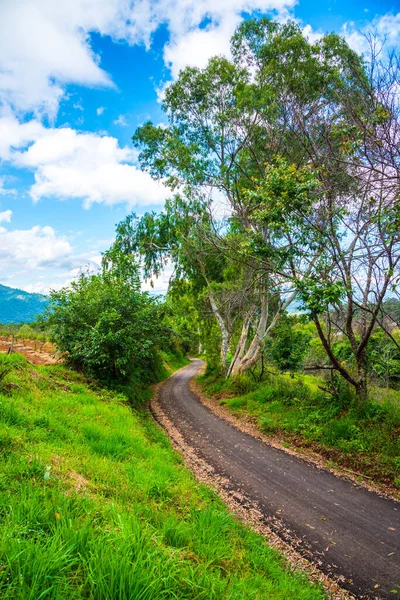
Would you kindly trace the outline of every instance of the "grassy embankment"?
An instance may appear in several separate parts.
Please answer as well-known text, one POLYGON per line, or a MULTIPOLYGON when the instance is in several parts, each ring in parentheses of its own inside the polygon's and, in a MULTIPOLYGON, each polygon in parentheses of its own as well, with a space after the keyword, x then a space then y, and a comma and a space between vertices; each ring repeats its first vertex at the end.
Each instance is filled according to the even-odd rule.
POLYGON ((283 559, 265 543, 264 539, 236 522, 213 492, 196 482, 164 435, 144 410, 131 408, 125 395, 104 389, 62 366, 34 367, 16 354, 10 359, 22 365, 3 382, 0 397, 0 515, 0 597, 4 600, 75 600, 83 598, 96 600, 221 599, 248 599, 317 600, 325 597, 320 589, 286 568, 283 559))
POLYGON ((278 434, 282 439, 304 448, 309 447, 336 463, 372 478, 378 482, 393 485, 400 489, 400 392, 376 388, 371 390, 371 399, 362 414, 356 408, 351 394, 344 389, 338 399, 318 388, 327 384, 314 375, 269 374, 264 382, 256 383, 249 374, 227 381, 216 372, 206 373, 197 378, 205 394, 218 399, 238 416, 249 416, 265 434, 278 434))

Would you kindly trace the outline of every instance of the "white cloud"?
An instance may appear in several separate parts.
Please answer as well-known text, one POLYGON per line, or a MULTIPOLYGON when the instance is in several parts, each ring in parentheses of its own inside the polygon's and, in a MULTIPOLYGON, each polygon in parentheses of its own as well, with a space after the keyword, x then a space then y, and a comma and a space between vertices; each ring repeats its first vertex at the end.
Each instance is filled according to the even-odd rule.
POLYGON ((180 71, 188 65, 204 68, 211 56, 222 55, 229 57, 230 53, 230 38, 240 21, 239 15, 229 15, 220 23, 211 25, 203 29, 194 29, 186 33, 176 35, 168 45, 164 48, 164 61, 171 71, 173 78, 176 78, 180 71))
POLYGON ((313 44, 317 42, 323 37, 324 34, 325 33, 319 30, 313 30, 312 26, 308 24, 302 30, 304 36, 308 39, 309 43, 313 44))
POLYGON ((58 236, 52 227, 46 226, 42 227, 37 225, 28 230, 8 229, 4 227, 0 227, 0 266, 4 269, 10 268, 11 264, 14 268, 22 268, 33 269, 52 266, 61 264, 71 259, 72 249, 70 243, 64 236, 58 236))
POLYGON ((128 125, 128 123, 127 123, 124 115, 120 114, 117 119, 112 122, 116 125, 119 125, 124 127, 128 125))
POLYGON ((0 223, 5 222, 11 222, 12 212, 11 210, 5 210, 7 211, 0 212, 0 223))
POLYGON ((50 0, 2 0, 0 8, 0 93, 2 101, 8 103, 18 111, 24 112, 33 111, 37 114, 47 114, 54 118, 66 84, 72 83, 88 86, 109 86, 113 85, 109 76, 98 66, 98 58, 90 48, 88 32, 97 30, 104 34, 112 30, 116 7, 110 11, 105 0, 101 2, 78 0, 71 0, 67 3, 50 0), (100 10, 95 11, 97 3, 100 10))
POLYGON ((105 110, 105 107, 101 106, 96 109, 96 112, 98 116, 102 115, 105 110))
POLYGON ((10 160, 13 148, 21 148, 44 135, 45 129, 42 124, 35 120, 24 123, 20 123, 9 111, 0 117, 0 159, 5 160, 10 160))
POLYGON ((296 4, 296 0, 202 0, 195 2, 191 0, 70 0, 66 3, 52 0, 3 0, 0 4, 0 99, 18 112, 24 113, 33 111, 36 116, 48 115, 53 119, 57 113, 58 106, 68 84, 77 84, 85 86, 113 86, 111 78, 100 66, 100 58, 92 51, 90 35, 94 32, 133 44, 144 44, 149 48, 152 35, 163 24, 169 31, 170 39, 165 51, 165 59, 175 75, 186 64, 203 65, 205 60, 213 54, 227 51, 229 38, 243 13, 275 11, 280 17, 296 4))
MULTIPOLYGON (((66 236, 58 233, 52 227, 36 225, 29 229, 14 229, 10 226, 0 226, 0 282, 32 292, 48 293, 50 289, 59 289, 71 283, 80 273, 89 269, 93 272, 99 268, 101 261, 101 256, 98 249, 84 253, 77 253, 66 236)), ((0 213, 0 222, 10 223, 12 215, 11 209, 0 213)), ((105 249, 108 244, 104 244, 101 249, 105 249)))
POLYGON ((342 29, 342 34, 346 39, 351 48, 361 54, 367 54, 370 50, 366 34, 375 34, 378 40, 385 43, 385 45, 389 50, 397 47, 400 43, 400 12, 396 14, 390 13, 376 17, 362 28, 357 27, 354 22, 349 22, 344 25, 342 29))
POLYGON ((4 187, 5 179, 5 177, 0 177, 0 195, 14 195, 18 192, 16 190, 12 188, 8 188, 4 187))
POLYGON ((136 166, 137 152, 127 147, 121 148, 116 138, 92 133, 80 133, 70 128, 47 128, 36 121, 21 124, 11 116, 0 117, 0 157, 11 162, 14 166, 28 168, 34 171, 35 182, 28 191, 35 202, 43 197, 70 198, 83 198, 85 208, 95 203, 103 203, 107 204, 124 203, 131 207, 137 205, 147 206, 163 204, 167 194, 163 185, 152 180, 149 174, 143 172, 136 166))
POLYGON ((168 25, 170 33, 170 40, 164 50, 164 59, 166 64, 170 69, 173 77, 176 77, 180 70, 189 65, 203 68, 211 56, 218 55, 230 56, 230 39, 236 28, 242 19, 244 13, 249 14, 254 12, 273 13, 278 20, 284 20, 288 18, 290 9, 296 4, 296 0, 221 0, 217 2, 210 0, 202 0, 196 3, 189 0, 180 0, 178 8, 174 2, 162 2, 161 16, 168 25), (207 25, 203 26, 206 19, 208 21, 207 25))
MULTIPOLYGON (((0 100, 22 113, 32 111, 37 115, 55 116, 66 86, 71 83, 87 86, 113 86, 111 78, 100 66, 100 57, 95 55, 91 47, 91 34, 94 32, 127 42, 132 45, 143 43, 150 48, 153 33, 162 25, 169 31, 169 39, 164 49, 164 59, 174 77, 188 64, 202 67, 213 54, 229 54, 229 38, 245 14, 263 13, 270 14, 281 21, 289 17, 298 0, 199 0, 195 2, 191 0, 71 0, 67 3, 50 0, 3 0, 0 4, 0 100)), ((400 14, 389 13, 373 20, 369 26, 393 46, 399 44, 400 14)), ((348 22, 342 30, 350 44, 359 51, 365 50, 365 39, 354 24, 348 22)), ((307 33, 311 39, 319 35, 307 27, 307 33)), ((104 107, 99 107, 97 111, 100 116, 104 107)))

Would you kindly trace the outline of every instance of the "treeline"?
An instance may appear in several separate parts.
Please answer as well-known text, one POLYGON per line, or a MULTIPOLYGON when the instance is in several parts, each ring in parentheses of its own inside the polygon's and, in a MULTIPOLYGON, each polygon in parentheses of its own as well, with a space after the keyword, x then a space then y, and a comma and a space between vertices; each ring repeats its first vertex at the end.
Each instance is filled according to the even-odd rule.
MULTIPOLYGON (((200 351, 217 360, 227 378, 259 368, 263 357, 274 355, 279 334, 290 346, 293 332, 283 332, 288 325, 287 310, 300 310, 311 325, 314 352, 308 364, 298 360, 295 368, 313 368, 331 377, 330 391, 335 394, 335 381, 343 381, 354 391, 359 407, 367 402, 369 382, 378 369, 371 356, 383 348, 398 362, 398 296, 400 249, 399 150, 399 60, 393 55, 387 56, 376 40, 370 38, 370 52, 364 59, 356 54, 341 37, 331 33, 311 44, 293 22, 281 25, 264 19, 243 22, 231 40, 231 59, 214 57, 204 69, 186 68, 166 90, 163 106, 166 124, 157 126, 149 122, 138 128, 133 138, 142 167, 172 190, 162 214, 149 213, 140 218, 132 214, 118 226, 116 248, 124 254, 139 257, 147 278, 157 276, 168 263, 174 266, 168 300, 175 310, 174 326, 198 341, 200 351)), ((389 373, 385 380, 394 383, 397 377, 389 373)))

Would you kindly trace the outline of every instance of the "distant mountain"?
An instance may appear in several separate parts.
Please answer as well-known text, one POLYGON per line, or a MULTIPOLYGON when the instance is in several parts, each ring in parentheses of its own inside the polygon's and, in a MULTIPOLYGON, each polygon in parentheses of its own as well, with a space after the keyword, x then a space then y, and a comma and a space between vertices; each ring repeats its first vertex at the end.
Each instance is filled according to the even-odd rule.
POLYGON ((17 289, 8 287, 0 284, 0 323, 11 323, 30 322, 34 320, 38 315, 43 313, 48 303, 48 298, 43 295, 35 293, 30 293, 17 289))

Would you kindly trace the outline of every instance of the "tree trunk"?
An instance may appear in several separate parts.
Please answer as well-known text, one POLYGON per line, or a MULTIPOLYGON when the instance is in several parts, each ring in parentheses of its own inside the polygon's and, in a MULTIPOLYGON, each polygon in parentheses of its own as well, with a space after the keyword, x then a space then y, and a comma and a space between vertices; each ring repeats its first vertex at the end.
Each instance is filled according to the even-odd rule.
POLYGON ((229 332, 219 311, 213 296, 210 291, 208 295, 211 307, 219 325, 221 333, 221 347, 220 354, 222 367, 225 374, 227 371, 227 357, 229 346, 229 332))
POLYGON ((236 360, 230 372, 230 375, 235 375, 243 373, 253 366, 258 360, 261 350, 267 327, 268 315, 268 302, 265 296, 262 297, 261 310, 257 330, 245 355, 241 360, 236 360))
POLYGON ((269 307, 267 297, 263 296, 262 300, 260 317, 257 330, 246 354, 241 360, 237 360, 230 371, 229 375, 234 375, 244 373, 257 363, 261 353, 265 339, 267 336, 275 326, 281 314, 290 304, 296 298, 296 292, 293 292, 287 299, 287 300, 280 305, 267 328, 269 312, 269 307))
POLYGON ((254 307, 252 307, 245 316, 242 327, 242 331, 237 345, 235 353, 227 372, 227 378, 229 378, 236 363, 241 361, 245 352, 247 342, 248 334, 251 322, 251 319, 254 313, 254 307))
POLYGON ((367 374, 368 372, 365 353, 358 360, 358 378, 356 388, 356 395, 357 406, 360 410, 366 405, 368 398, 368 393, 367 374))
POLYGON ((14 351, 14 344, 15 338, 13 334, 12 336, 12 340, 11 345, 8 350, 7 354, 12 354, 14 351))

